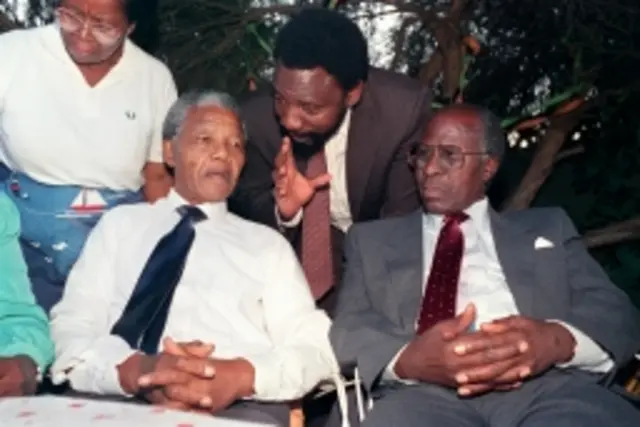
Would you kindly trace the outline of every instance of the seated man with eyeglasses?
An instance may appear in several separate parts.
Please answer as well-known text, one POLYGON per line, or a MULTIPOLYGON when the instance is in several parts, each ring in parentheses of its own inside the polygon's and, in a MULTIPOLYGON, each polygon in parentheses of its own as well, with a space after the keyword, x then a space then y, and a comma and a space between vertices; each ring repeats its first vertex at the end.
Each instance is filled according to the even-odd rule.
POLYGON ((88 234, 104 212, 115 206, 144 200, 153 201, 166 195, 171 185, 162 160, 161 124, 167 111, 176 97, 176 88, 168 68, 129 40, 138 19, 149 12, 145 0, 60 0, 55 7, 55 24, 31 29, 19 29, 0 35, 0 187, 12 200, 20 212, 22 223, 21 242, 37 302, 47 310, 61 298, 67 274, 76 260, 88 234))
POLYGON ((374 398, 373 408, 364 421, 364 427, 438 427, 567 426, 598 427, 603 426, 632 427, 640 425, 640 414, 631 405, 605 387, 617 369, 633 357, 640 331, 640 315, 627 296, 610 281, 606 274, 586 250, 569 216, 560 208, 538 208, 499 214, 490 207, 484 191, 499 167, 506 145, 499 118, 485 109, 468 105, 454 105, 438 111, 427 125, 411 160, 424 208, 407 216, 354 225, 345 240, 346 268, 330 337, 340 364, 357 364, 366 391, 374 398))

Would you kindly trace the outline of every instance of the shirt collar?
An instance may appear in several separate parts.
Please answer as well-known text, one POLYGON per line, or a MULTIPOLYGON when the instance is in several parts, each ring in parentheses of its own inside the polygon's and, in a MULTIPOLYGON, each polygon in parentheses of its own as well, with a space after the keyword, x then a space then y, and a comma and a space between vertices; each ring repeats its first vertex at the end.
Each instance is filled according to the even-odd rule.
MULTIPOLYGON (((463 211, 469 216, 469 222, 474 225, 474 227, 480 230, 486 229, 490 226, 489 209, 489 204, 487 198, 485 197, 474 203, 463 211)), ((444 219, 444 215, 424 213, 423 218, 423 226, 429 230, 440 230, 444 219)))
POLYGON ((342 153, 346 151, 348 136, 349 129, 351 120, 351 109, 349 108, 346 112, 341 123, 336 131, 330 138, 325 145, 334 147, 333 150, 338 153, 342 153))
POLYGON ((351 117, 352 111, 350 107, 346 111, 341 124, 336 134, 346 138, 348 136, 349 126, 350 128, 351 117))
MULTIPOLYGON (((207 215, 207 219, 223 219, 226 215, 228 211, 227 208, 227 204, 226 200, 221 202, 212 202, 200 204, 195 206, 200 209, 207 215)), ((167 196, 167 200, 176 208, 180 206, 187 205, 189 204, 176 190, 172 188, 167 196)))

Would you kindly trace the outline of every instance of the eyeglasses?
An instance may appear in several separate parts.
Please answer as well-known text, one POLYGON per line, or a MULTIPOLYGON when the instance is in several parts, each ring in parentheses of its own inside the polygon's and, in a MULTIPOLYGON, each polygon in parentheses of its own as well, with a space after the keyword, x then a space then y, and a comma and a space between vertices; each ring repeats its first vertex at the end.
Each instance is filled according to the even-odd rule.
POLYGON ((463 151, 460 147, 451 145, 425 145, 421 143, 416 143, 409 154, 409 163, 414 167, 422 169, 435 156, 438 166, 445 170, 461 168, 464 164, 466 156, 475 155, 488 155, 486 151, 479 152, 463 151))
POLYGON ((95 18, 64 7, 58 7, 55 11, 55 15, 60 25, 61 29, 67 32, 76 32, 82 30, 86 24, 89 30, 99 44, 104 45, 111 45, 115 43, 121 38, 123 34, 122 30, 112 25, 99 20, 95 18))

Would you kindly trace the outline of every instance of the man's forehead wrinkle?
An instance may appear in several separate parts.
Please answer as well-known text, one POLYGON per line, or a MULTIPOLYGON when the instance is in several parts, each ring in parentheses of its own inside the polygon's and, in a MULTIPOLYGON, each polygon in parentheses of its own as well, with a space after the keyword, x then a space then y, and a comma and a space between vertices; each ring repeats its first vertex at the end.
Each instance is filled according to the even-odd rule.
MULTIPOLYGON (((316 103, 324 98, 333 83, 331 75, 325 74, 320 74, 315 70, 302 70, 297 72, 294 78, 284 78, 276 79, 276 83, 274 87, 277 93, 288 99, 311 103, 316 103)), ((287 77, 291 76, 287 73, 287 77)))
POLYGON ((428 134, 452 138, 461 136, 476 136, 481 131, 481 127, 477 124, 465 123, 451 119, 446 121, 438 122, 434 122, 431 127, 431 131, 428 134))

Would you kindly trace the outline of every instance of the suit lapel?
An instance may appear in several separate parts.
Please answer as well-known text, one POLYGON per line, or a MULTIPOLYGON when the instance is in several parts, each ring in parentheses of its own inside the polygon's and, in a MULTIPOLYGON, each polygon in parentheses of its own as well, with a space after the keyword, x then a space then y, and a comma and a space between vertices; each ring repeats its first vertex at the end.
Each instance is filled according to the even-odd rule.
POLYGON ((394 321, 400 324, 407 333, 414 333, 417 316, 422 297, 423 279, 422 228, 422 211, 418 211, 405 217, 406 221, 401 222, 397 230, 393 234, 384 250, 387 269, 390 275, 393 292, 390 297, 394 301, 388 301, 387 306, 398 311, 392 315, 394 321))
POLYGON ((358 219, 362 203, 366 194, 368 180, 376 158, 377 151, 384 141, 384 126, 380 125, 378 117, 380 109, 377 101, 369 89, 369 85, 365 85, 361 101, 352 109, 351 122, 349 127, 346 154, 346 167, 348 196, 352 217, 358 219))
POLYGON ((495 247, 507 284, 511 291, 520 314, 524 316, 534 316, 536 279, 536 256, 534 244, 535 238, 527 229, 490 209, 489 213, 492 228, 495 247))

